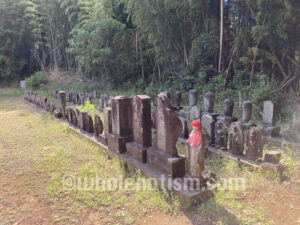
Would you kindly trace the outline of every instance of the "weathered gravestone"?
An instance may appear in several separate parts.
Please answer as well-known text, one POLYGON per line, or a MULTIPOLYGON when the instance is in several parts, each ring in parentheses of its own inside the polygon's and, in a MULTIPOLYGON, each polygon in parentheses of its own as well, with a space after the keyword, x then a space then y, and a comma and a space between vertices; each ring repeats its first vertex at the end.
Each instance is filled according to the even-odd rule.
POLYGON ((215 137, 214 133, 215 131, 214 124, 215 126, 215 121, 214 117, 208 114, 204 114, 201 119, 203 134, 203 135, 205 138, 206 142, 206 146, 209 146, 215 144, 215 137))
POLYGON ((196 120, 200 120, 201 116, 201 111, 199 107, 197 106, 193 106, 190 111, 190 121, 196 120))
POLYGON ((108 134, 112 133, 112 111, 113 110, 105 108, 107 109, 104 109, 103 113, 104 119, 104 130, 103 134, 100 134, 99 136, 100 142, 106 145, 107 144, 107 140, 108 134))
POLYGON ((21 80, 23 81, 20 81, 20 85, 21 89, 26 89, 26 84, 25 80, 21 80))
POLYGON ((197 105, 197 91, 193 89, 191 90, 190 90, 188 94, 189 104, 189 108, 191 109, 192 107, 197 105))
POLYGON ((98 138, 99 138, 99 137, 103 132, 103 124, 101 118, 97 115, 95 115, 95 117, 94 121, 95 121, 94 125, 95 137, 98 138))
POLYGON ((241 126, 244 131, 250 128, 250 123, 249 123, 251 119, 252 113, 252 109, 253 107, 251 101, 244 101, 243 104, 243 112, 242 121, 240 123, 241 126))
POLYGON ((86 127, 85 131, 92 134, 93 132, 94 134, 94 127, 92 117, 89 115, 86 116, 85 124, 86 122, 85 129, 86 127))
POLYGON ((70 118, 70 121, 69 122, 75 126, 79 126, 78 125, 77 117, 78 119, 76 111, 73 107, 70 107, 70 113, 69 111, 70 115, 69 114, 70 118))
POLYGON ((172 177, 172 178, 183 177, 185 173, 185 158, 179 156, 176 147, 176 143, 181 133, 182 129, 181 122, 177 116, 174 110, 172 110, 173 107, 166 96, 162 93, 157 96, 156 103, 155 114, 154 112, 156 132, 153 142, 153 147, 148 150, 148 165, 152 168, 172 177))
POLYGON ((228 150, 233 154, 239 155, 243 155, 244 149, 244 137, 242 129, 239 123, 237 122, 233 122, 235 123, 232 123, 229 129, 228 136, 228 150))
POLYGON ((66 97, 66 92, 62 91, 61 92, 60 90, 59 95, 60 111, 64 120, 65 119, 67 118, 66 109, 67 104, 66 97))
POLYGON ((79 112, 78 117, 78 124, 80 129, 85 131, 87 129, 86 126, 86 122, 87 118, 86 120, 88 114, 86 113, 88 112, 79 112))
POLYGON ((213 113, 214 109, 214 105, 215 99, 214 93, 210 92, 209 92, 205 94, 204 99, 204 111, 205 115, 207 113, 213 113))
POLYGON ((147 151, 149 147, 151 147, 152 143, 151 122, 151 97, 143 95, 137 95, 132 100, 132 111, 133 133, 133 142, 126 143, 126 148, 127 154, 134 158, 136 160, 145 163, 147 162, 147 151))
POLYGON ((182 131, 180 137, 184 139, 187 139, 189 135, 188 126, 186 118, 186 114, 184 110, 180 110, 178 113, 178 116, 181 122, 182 126, 182 131))
POLYGON ((226 121, 224 122, 228 125, 226 126, 231 126, 229 125, 233 122, 236 122, 237 120, 237 118, 233 118, 232 116, 234 107, 234 101, 232 99, 228 98, 224 100, 224 116, 219 116, 218 115, 217 120, 221 120, 226 121))
POLYGON ((262 159, 263 155, 263 139, 261 133, 259 129, 255 127, 253 127, 249 130, 246 144, 245 155, 249 158, 253 160, 255 160, 262 159))
POLYGON ((181 98, 182 96, 180 91, 176 91, 174 94, 174 104, 177 109, 178 110, 182 109, 181 104, 181 98))
POLYGON ((218 120, 215 125, 215 145, 223 150, 227 149, 228 137, 228 129, 229 129, 226 122, 222 120, 218 120))
POLYGON ((262 131, 263 135, 267 136, 278 137, 280 134, 280 127, 275 127, 274 121, 273 116, 274 118, 274 103, 271 101, 266 101, 264 102, 263 115, 263 126, 262 131))
POLYGON ((112 99, 112 133, 107 135, 107 139, 108 147, 120 153, 125 153, 126 151, 126 144, 127 142, 131 142, 133 138, 132 123, 132 113, 131 102, 131 98, 123 96, 118 96, 112 99))

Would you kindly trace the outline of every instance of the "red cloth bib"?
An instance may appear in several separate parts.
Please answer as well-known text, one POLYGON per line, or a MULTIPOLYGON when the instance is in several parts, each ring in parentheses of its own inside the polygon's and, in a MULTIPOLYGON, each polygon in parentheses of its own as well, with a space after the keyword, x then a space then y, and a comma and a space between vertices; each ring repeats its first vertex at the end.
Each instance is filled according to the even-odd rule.
POLYGON ((201 124, 200 120, 195 120, 191 122, 191 127, 194 127, 198 129, 197 131, 192 131, 189 137, 189 145, 193 147, 196 147, 200 145, 202 140, 202 137, 201 124))

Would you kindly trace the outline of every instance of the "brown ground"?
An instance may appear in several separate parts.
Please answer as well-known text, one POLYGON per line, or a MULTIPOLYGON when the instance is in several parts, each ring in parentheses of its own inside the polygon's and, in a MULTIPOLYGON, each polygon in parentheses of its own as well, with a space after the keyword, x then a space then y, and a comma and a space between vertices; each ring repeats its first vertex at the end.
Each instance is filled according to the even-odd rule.
POLYGON ((239 193, 234 197, 237 204, 221 205, 217 200, 207 209, 214 213, 200 213, 196 208, 181 210, 175 215, 152 208, 141 214, 138 209, 128 203, 124 204, 118 209, 108 209, 104 206, 94 207, 88 207, 68 193, 61 194, 58 199, 49 197, 50 176, 48 171, 40 170, 39 161, 43 158, 42 153, 51 149, 51 143, 57 147, 57 143, 67 142, 71 137, 73 141, 81 138, 74 134, 62 132, 65 128, 59 124, 57 132, 48 132, 43 128, 50 123, 57 123, 49 118, 24 104, 20 98, 13 98, 6 100, 0 98, 0 225, 13 224, 129 224, 172 224, 176 225, 193 224, 269 224, 300 225, 300 164, 291 177, 280 183, 267 179, 256 186, 252 186, 243 193, 239 193), (129 222, 115 215, 121 210, 129 213, 135 220, 129 222), (49 136, 47 144, 34 137, 38 134, 44 139, 49 136), (250 208, 246 208, 249 204, 250 208))

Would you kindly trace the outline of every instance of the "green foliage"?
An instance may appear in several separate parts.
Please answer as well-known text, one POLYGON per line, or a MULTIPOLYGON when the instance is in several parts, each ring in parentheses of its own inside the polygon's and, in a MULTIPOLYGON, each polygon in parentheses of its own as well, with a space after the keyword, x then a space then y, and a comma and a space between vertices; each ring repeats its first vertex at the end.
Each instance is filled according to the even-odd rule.
POLYGON ((87 112, 92 118, 93 120, 96 114, 95 107, 93 104, 92 105, 90 101, 86 101, 84 105, 77 106, 78 109, 83 112, 87 112))
POLYGON ((47 84, 47 80, 43 72, 41 71, 35 73, 29 77, 25 79, 26 84, 27 88, 33 90, 37 90, 43 88, 43 86, 47 84))

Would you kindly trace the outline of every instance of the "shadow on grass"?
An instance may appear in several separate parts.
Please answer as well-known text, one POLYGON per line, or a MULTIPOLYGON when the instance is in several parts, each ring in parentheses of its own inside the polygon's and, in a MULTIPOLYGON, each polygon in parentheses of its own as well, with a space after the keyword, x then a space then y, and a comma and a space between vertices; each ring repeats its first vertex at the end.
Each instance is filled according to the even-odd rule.
POLYGON ((241 224, 241 222, 237 217, 224 207, 222 206, 217 204, 214 198, 210 198, 210 199, 204 202, 200 205, 191 208, 187 208, 183 210, 188 219, 193 223, 191 224, 202 224, 204 223, 201 221, 206 221, 208 222, 203 224, 207 224, 219 224, 236 225, 241 224))

